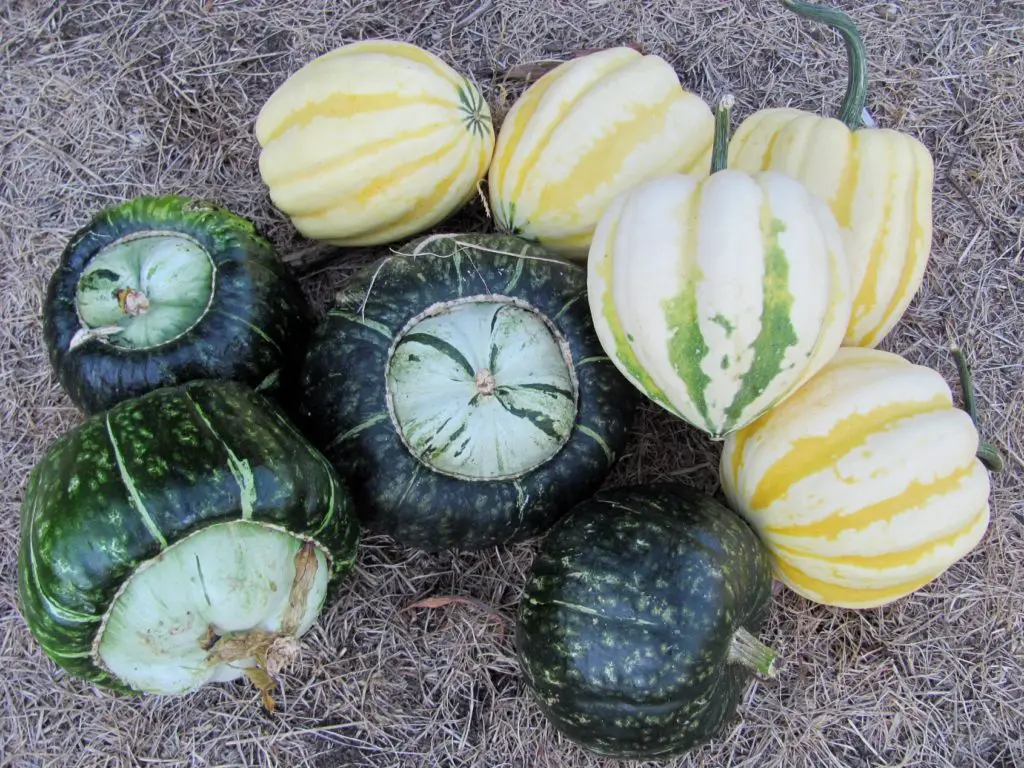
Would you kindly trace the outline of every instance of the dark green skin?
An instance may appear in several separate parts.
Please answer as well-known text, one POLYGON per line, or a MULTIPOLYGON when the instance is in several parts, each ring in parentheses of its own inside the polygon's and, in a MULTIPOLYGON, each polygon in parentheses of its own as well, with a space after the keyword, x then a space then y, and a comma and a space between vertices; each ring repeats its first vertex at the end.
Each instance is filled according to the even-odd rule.
POLYGON ((236 380, 257 387, 277 373, 265 391, 286 404, 308 335, 316 318, 294 275, 266 239, 260 236, 249 221, 215 204, 177 196, 150 197, 145 195, 102 211, 71 238, 50 281, 43 309, 44 335, 51 365, 68 396, 87 415, 158 388, 203 378, 236 380), (215 290, 208 313, 184 335, 148 350, 120 348, 94 338, 69 351, 70 341, 81 325, 76 308, 76 285, 86 266, 101 249, 128 234, 152 230, 181 232, 195 238, 211 255, 215 270, 215 290))
POLYGON ((239 461, 249 461, 255 480, 256 500, 250 520, 270 522, 292 533, 311 537, 333 555, 332 583, 350 568, 356 553, 359 528, 347 489, 330 465, 270 401, 240 383, 224 381, 199 381, 157 390, 89 418, 56 441, 32 471, 22 506, 18 573, 21 609, 30 629, 48 656, 75 676, 118 690, 128 689, 92 661, 89 652, 103 617, 120 585, 143 563, 163 551, 135 508, 117 462, 112 435, 128 475, 167 546, 211 524, 243 519, 240 487, 230 469, 228 448, 239 461), (48 607, 54 603, 65 616, 48 607))
POLYGON ((625 759, 675 756, 717 735, 733 716, 752 672, 748 667, 727 660, 732 635, 740 625, 756 636, 769 609, 771 586, 770 564, 763 546, 743 520, 726 507, 682 484, 657 484, 608 490, 579 505, 549 532, 532 567, 518 613, 517 642, 521 670, 539 706, 559 731, 593 752, 625 759))
POLYGON ((524 240, 509 236, 467 234, 434 238, 423 254, 408 256, 423 239, 408 244, 399 253, 367 268, 341 292, 312 338, 302 375, 302 413, 307 432, 351 485, 361 517, 371 530, 388 534, 403 545, 433 551, 456 548, 474 550, 528 538, 547 529, 572 506, 597 490, 625 445, 637 398, 636 392, 605 355, 593 327, 586 297, 586 271, 524 240), (419 462, 403 444, 387 412, 385 376, 388 352, 393 340, 409 320, 434 303, 481 294, 512 296, 528 302, 551 320, 568 342, 579 383, 578 413, 573 431, 564 447, 546 463, 516 480, 468 481, 437 473, 419 462), (514 255, 476 251, 468 256, 455 239, 514 255), (604 446, 585 433, 581 427, 599 435, 604 446), (545 261, 525 259, 516 254, 539 257, 545 261))

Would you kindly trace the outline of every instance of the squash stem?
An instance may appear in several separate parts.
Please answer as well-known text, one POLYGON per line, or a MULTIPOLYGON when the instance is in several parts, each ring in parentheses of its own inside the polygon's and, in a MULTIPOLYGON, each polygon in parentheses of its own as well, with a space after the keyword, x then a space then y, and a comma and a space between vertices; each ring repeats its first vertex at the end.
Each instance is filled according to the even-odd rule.
POLYGON ((846 93, 838 117, 852 132, 863 125, 863 112, 865 106, 868 82, 866 63, 866 53, 861 35, 854 21, 846 14, 838 10, 796 0, 780 0, 786 9, 804 18, 831 26, 843 39, 846 47, 848 64, 848 77, 846 93))
MULTIPOLYGON (((951 349, 958 371, 965 404, 964 410, 968 413, 976 428, 979 428, 978 422, 976 401, 970 369, 962 350, 954 345, 951 349)), ((985 441, 980 441, 976 454, 989 471, 996 473, 1001 472, 1004 466, 1003 459, 994 445, 985 441)))
POLYGON ((730 115, 736 99, 731 95, 727 94, 720 99, 715 112, 715 126, 711 168, 710 172, 714 173, 726 169, 728 161, 730 130, 730 115))
POLYGON ((758 640, 754 635, 741 626, 735 633, 732 638, 729 651, 729 660, 749 667, 762 676, 771 677, 775 676, 774 664, 778 654, 772 649, 758 640))

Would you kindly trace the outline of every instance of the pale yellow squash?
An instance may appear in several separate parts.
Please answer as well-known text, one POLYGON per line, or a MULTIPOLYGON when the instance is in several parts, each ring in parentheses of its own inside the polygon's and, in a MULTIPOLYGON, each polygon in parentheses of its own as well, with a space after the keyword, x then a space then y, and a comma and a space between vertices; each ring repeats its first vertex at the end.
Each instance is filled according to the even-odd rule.
POLYGON ((692 172, 707 175, 709 163, 700 161, 712 144, 714 119, 705 101, 683 89, 672 66, 656 55, 643 55, 631 48, 619 47, 583 56, 563 63, 535 82, 511 108, 500 129, 488 180, 491 211, 499 228, 538 242, 566 257, 585 260, 597 222, 615 195, 640 182, 662 174, 692 172))
POLYGON ((843 120, 822 117, 796 109, 780 108, 757 111, 740 125, 731 141, 729 166, 749 171, 774 170, 792 175, 828 203, 841 228, 854 282, 853 310, 844 341, 845 345, 875 347, 901 318, 921 285, 931 248, 932 222, 933 159, 923 144, 912 136, 892 130, 860 127, 866 84, 862 43, 851 19, 835 11, 788 0, 784 4, 802 15, 830 22, 843 34, 849 48, 851 68, 850 86, 842 112, 843 120))
POLYGON ((725 440, 719 476, 732 507, 747 519, 770 551, 776 577, 803 596, 820 603, 853 608, 875 607, 899 599, 930 582, 976 546, 989 525, 989 475, 978 457, 979 437, 970 415, 954 406, 949 386, 937 372, 881 350, 846 347, 786 401, 725 440))
POLYGON ((495 145, 490 112, 477 87, 434 55, 410 44, 393 41, 366 41, 347 45, 314 59, 289 77, 264 104, 254 128, 261 150, 258 167, 274 203, 304 236, 341 245, 371 245, 393 242, 418 233, 438 223, 466 203, 485 176, 495 145))

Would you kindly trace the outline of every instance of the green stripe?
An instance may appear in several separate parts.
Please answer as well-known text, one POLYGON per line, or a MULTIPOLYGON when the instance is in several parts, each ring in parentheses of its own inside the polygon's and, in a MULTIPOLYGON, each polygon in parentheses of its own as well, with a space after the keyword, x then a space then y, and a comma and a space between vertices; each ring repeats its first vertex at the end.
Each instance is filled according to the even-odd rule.
POLYGON ((761 238, 765 245, 765 269, 762 286, 763 302, 759 334, 751 346, 754 351, 754 358, 749 369, 742 376, 739 390, 732 402, 725 410, 725 422, 722 428, 722 434, 732 430, 752 402, 761 396, 770 383, 781 371, 787 350, 799 341, 791 320, 793 297, 788 285, 789 270, 787 256, 779 242, 779 235, 786 230, 784 222, 772 216, 767 199, 763 205, 761 220, 761 238))
POLYGON ((317 458, 325 468, 327 476, 329 480, 329 495, 327 511, 318 527, 313 530, 311 535, 316 536, 320 534, 326 528, 333 518, 335 513, 336 495, 336 482, 334 474, 330 465, 320 454, 317 458))
MULTIPOLYGON (((627 621, 632 624, 652 626, 661 626, 655 622, 638 618, 634 616, 626 617, 620 617, 607 615, 591 607, 568 602, 556 599, 552 599, 545 602, 551 605, 558 605, 563 607, 589 616, 598 617, 605 620, 616 621, 627 621)), ((538 604, 538 601, 532 599, 529 601, 538 604)))
POLYGON ((251 520, 255 504, 257 500, 257 494, 252 470, 247 460, 240 460, 218 433, 205 413, 196 401, 186 391, 186 397, 192 405, 196 413, 216 440, 220 443, 228 456, 228 464, 229 470, 239 487, 243 520, 251 520))
MULTIPOLYGON (((435 458, 448 451, 451 446, 464 434, 468 427, 468 422, 463 422, 452 434, 447 442, 442 446, 432 447, 429 440, 423 450, 423 454, 430 452, 431 458, 435 458)), ((437 434, 441 433, 450 420, 450 418, 438 427, 437 434)))
POLYGON ((495 392, 495 398, 500 405, 509 413, 514 416, 525 419, 539 430, 543 432, 552 438, 557 440, 561 439, 561 435, 558 434, 555 422, 548 416, 541 412, 529 409, 519 408, 507 402, 500 396, 498 392, 495 392))
MULTIPOLYGON (((709 351, 699 324, 698 313, 697 287, 704 275, 695 263, 688 274, 681 276, 682 291, 676 296, 662 302, 666 325, 672 331, 666 342, 669 361, 685 386, 690 398, 708 430, 716 432, 710 421, 705 391, 710 379, 700 366, 709 351)), ((687 217, 690 224, 687 252, 695 258, 698 251, 698 236, 697 217, 701 196, 694 194, 691 198, 687 217)))
POLYGON ((517 497, 517 510, 519 514, 520 524, 522 521, 525 510, 529 497, 522 486, 519 480, 515 479, 513 482, 517 497))
POLYGON ((590 428, 582 424, 578 426, 579 431, 597 442, 604 452, 610 465, 614 460, 614 453, 603 438, 596 432, 590 428))
POLYGON ((500 347, 494 337, 500 313, 505 307, 511 305, 501 305, 495 311, 492 317, 489 329, 489 341, 490 347, 488 367, 492 373, 496 370, 497 358, 500 351, 500 347))
POLYGON ((386 413, 380 413, 373 416, 362 423, 346 431, 329 442, 326 447, 330 449, 371 427, 388 419, 389 415, 386 413))
POLYGON ((419 481, 419 475, 423 465, 416 462, 413 472, 405 489, 397 504, 398 507, 404 503, 411 492, 414 486, 419 481))
POLYGON ((504 292, 509 293, 513 291, 521 278, 524 268, 524 259, 520 257, 516 259, 513 274, 509 282, 505 287, 504 292))
MULTIPOLYGON (((674 414, 682 416, 669 400, 667 396, 641 364, 632 347, 633 339, 625 331, 614 303, 612 272, 612 253, 606 253, 593 257, 599 259, 597 270, 605 282, 605 288, 601 298, 601 313, 613 338, 613 352, 621 367, 639 388, 650 398, 674 414)), ((616 221, 606 240, 609 248, 614 241, 618 223, 616 221)))
POLYGON ((109 411, 105 417, 106 430, 112 447, 122 483, 127 491, 133 507, 139 515, 144 525, 151 535, 160 545, 161 549, 167 548, 167 541, 150 515, 144 505, 134 482, 128 472, 118 445, 113 433, 110 422, 109 411))
POLYGON ((588 364, 598 362, 609 362, 610 358, 604 355, 597 356, 593 356, 584 358, 579 361, 575 364, 577 368, 581 367, 588 364))
POLYGON ((380 322, 357 315, 353 313, 337 310, 332 310, 327 313, 328 316, 335 316, 366 327, 375 331, 390 339, 394 336, 393 332, 386 326, 380 322))
POLYGON ((499 387, 498 390, 505 390, 512 391, 522 389, 544 392, 549 394, 562 396, 572 400, 573 396, 572 392, 551 384, 543 383, 527 383, 523 384, 499 387))
POLYGON ((214 311, 218 314, 232 319, 248 327, 260 337, 269 344, 279 353, 282 351, 279 345, 260 328, 244 319, 234 314, 219 309, 214 311))
POLYGON ((408 334, 402 338, 400 345, 411 343, 418 343, 430 347, 451 359, 465 371, 471 380, 475 379, 475 372, 467 360, 459 350, 447 341, 425 333, 414 333, 408 334))
POLYGON ((578 301, 586 295, 586 292, 582 292, 576 295, 563 305, 561 309, 553 316, 552 320, 556 321, 569 309, 578 301))

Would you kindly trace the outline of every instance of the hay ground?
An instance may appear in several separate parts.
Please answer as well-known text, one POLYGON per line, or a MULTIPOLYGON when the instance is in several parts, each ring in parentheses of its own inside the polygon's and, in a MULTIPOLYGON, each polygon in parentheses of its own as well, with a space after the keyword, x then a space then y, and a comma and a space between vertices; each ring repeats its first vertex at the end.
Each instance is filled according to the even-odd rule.
MULTIPOLYGON (((492 74, 528 60, 565 57, 578 50, 633 42, 672 61, 686 86, 710 100, 727 89, 739 97, 737 121, 762 105, 783 104, 832 113, 839 103, 844 58, 834 36, 785 14, 774 2, 746 0, 621 2, 534 0, 387 2, 380 0, 189 0, 185 2, 5 0, 0 11, 3 90, 0 124, 0 383, 0 766, 335 766, 604 766, 553 733, 528 698, 515 662, 511 622, 536 542, 486 553, 431 556, 395 549, 383 538, 368 539, 348 588, 309 635, 305 653, 287 675, 279 715, 265 716, 247 684, 222 685, 179 699, 116 697, 69 679, 40 655, 15 606, 18 507, 29 470, 54 438, 80 420, 49 371, 41 338, 40 297, 66 238, 100 207, 141 193, 180 192, 211 198, 253 218, 286 254, 309 247, 272 208, 258 177, 252 125, 261 103, 286 76, 315 55, 357 38, 392 37, 418 43, 478 78, 498 119, 523 87, 492 74), (470 596, 491 606, 494 616, 468 605, 402 611, 420 598, 448 595, 470 596)), ((778 595, 764 635, 785 661, 778 680, 753 684, 731 731, 674 766, 1024 766, 1024 433, 1024 265, 1022 261, 1024 150, 1024 4, 1010 0, 918 0, 887 3, 842 1, 864 30, 871 61, 870 111, 880 123, 919 136, 936 157, 934 252, 920 295, 884 346, 956 379, 947 346, 951 335, 967 348, 975 370, 983 431, 1005 454, 1008 471, 993 480, 991 528, 976 551, 918 594, 884 609, 855 612, 818 607, 787 592, 778 595)), ((685 425, 648 406, 610 484, 680 478, 712 491, 717 453, 685 425)), ((304 281, 311 295, 323 301, 366 257, 342 257, 304 281)), ((473 205, 448 227, 480 226, 481 208, 473 205)))

